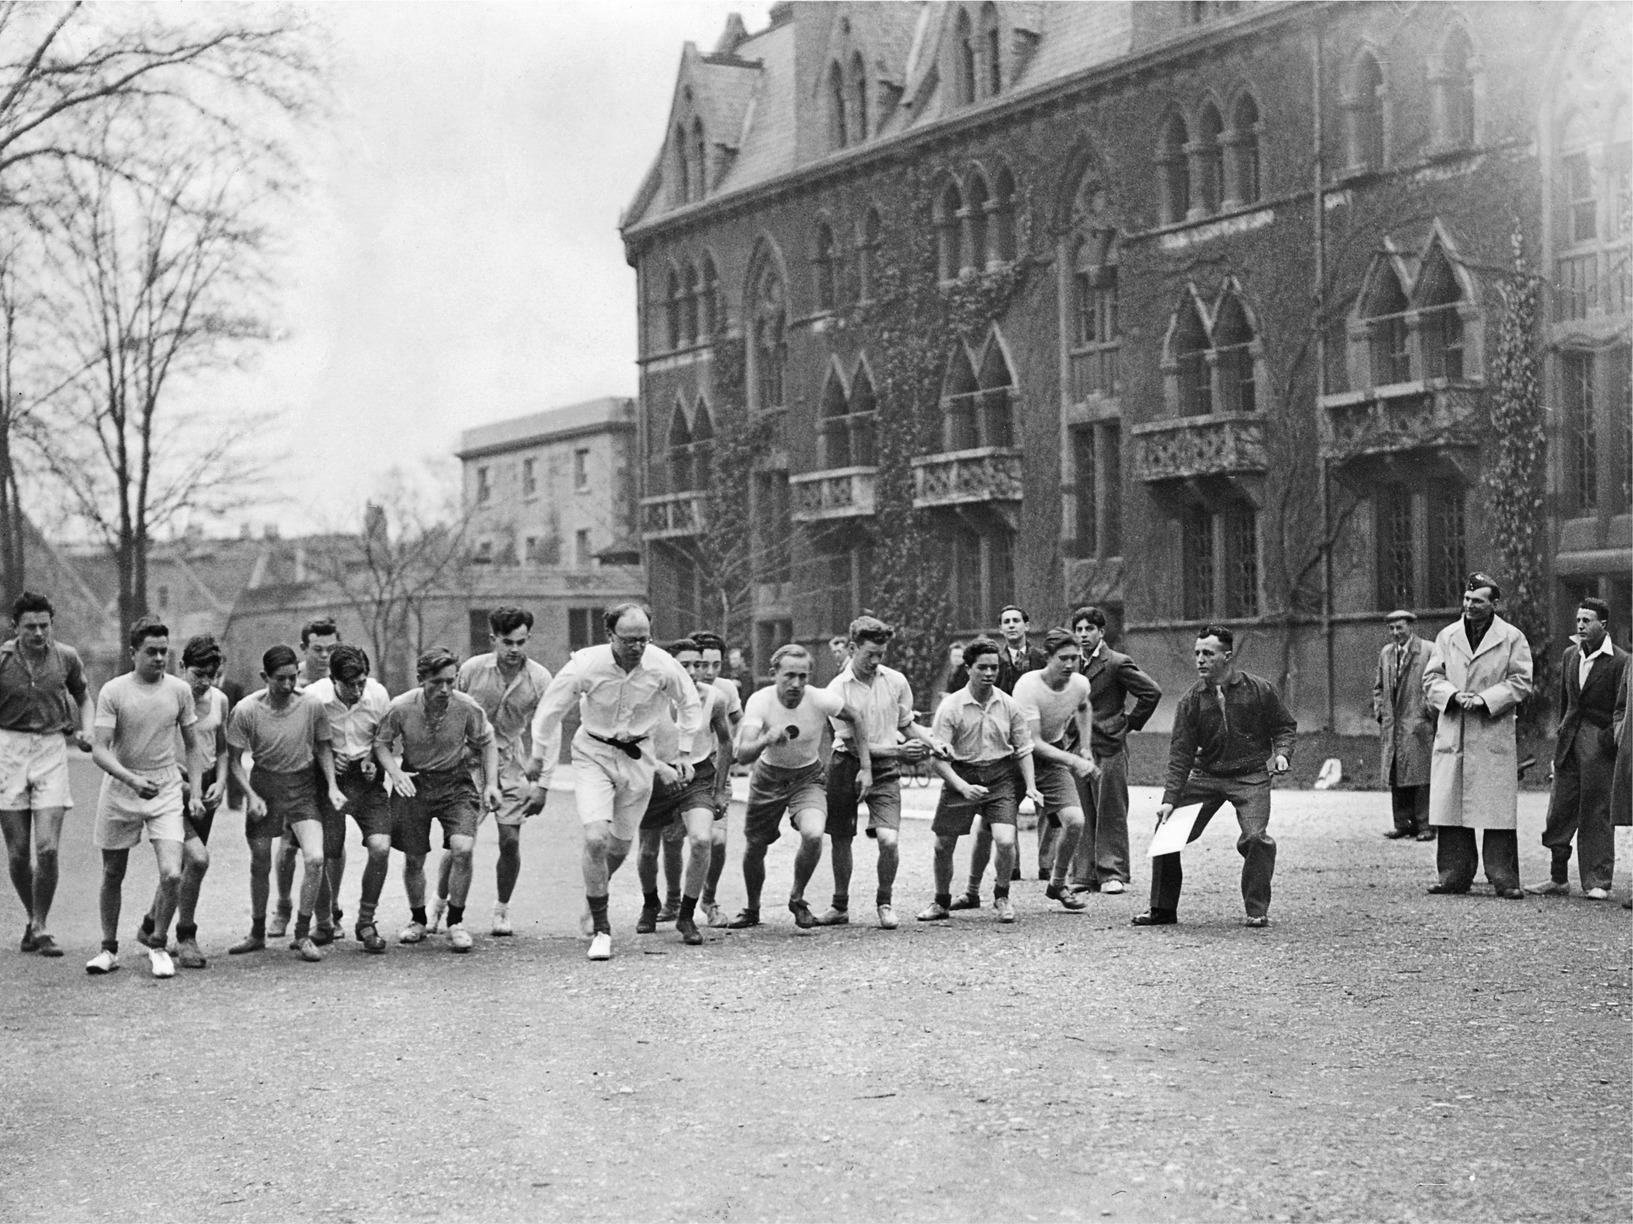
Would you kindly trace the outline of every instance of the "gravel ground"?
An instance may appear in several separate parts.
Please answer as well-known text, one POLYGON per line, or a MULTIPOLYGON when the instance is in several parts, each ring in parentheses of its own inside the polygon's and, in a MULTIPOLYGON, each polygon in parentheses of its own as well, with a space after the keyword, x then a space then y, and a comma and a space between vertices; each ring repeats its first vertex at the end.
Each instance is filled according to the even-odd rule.
MULTIPOLYGON (((1589 901, 1427 897, 1433 847, 1382 840, 1389 804, 1383 793, 1279 792, 1271 827, 1281 846, 1272 928, 1244 930, 1228 817, 1189 852, 1180 927, 1131 929, 1149 873, 1137 862, 1135 891, 1065 914, 1032 881, 1017 886, 1018 924, 1000 928, 988 911, 931 927, 910 918, 928 900, 931 837, 922 819, 905 826, 897 933, 864 924, 806 935, 768 899, 785 894, 793 849, 787 837, 771 851, 766 927, 747 933, 710 932, 704 949, 631 933, 640 898, 631 869, 614 881, 615 960, 592 966, 576 936, 578 839, 570 794, 558 793, 526 832, 515 940, 479 939, 473 955, 453 957, 442 940, 369 958, 349 939, 317 966, 279 950, 241 959, 219 955, 245 924, 247 849, 225 816, 199 917, 210 968, 155 982, 128 936, 121 974, 93 980, 80 967, 95 948, 96 859, 88 838, 94 783, 80 762, 55 928, 70 956, 49 961, 0 951, 0 1020, 8 1053, 0 1073, 0 1220, 792 1219, 1532 1220, 1633 1218, 1629 912, 1589 901)), ((1542 874, 1542 795, 1520 800, 1525 878, 1542 874)), ((123 929, 132 931, 154 878, 146 848, 133 855, 123 929)), ((492 826, 480 841, 472 915, 485 920, 492 897, 492 826)), ((739 807, 722 901, 741 904, 739 807)), ((394 931, 407 914, 395 873, 382 908, 394 931)), ((854 895, 870 899, 874 853, 861 846, 854 895)), ((934 792, 911 791, 908 808, 922 815, 934 792)), ((1137 791, 1136 811, 1149 814, 1155 792, 1137 791)), ((355 907, 355 863, 343 900, 355 907)), ((826 901, 825 866, 811 899, 826 901)))

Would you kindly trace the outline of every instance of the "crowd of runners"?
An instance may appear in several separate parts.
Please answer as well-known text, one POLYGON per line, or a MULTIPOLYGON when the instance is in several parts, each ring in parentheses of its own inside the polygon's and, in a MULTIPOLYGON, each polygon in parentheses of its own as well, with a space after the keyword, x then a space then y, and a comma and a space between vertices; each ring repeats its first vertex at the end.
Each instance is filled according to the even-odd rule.
MULTIPOLYGON (((797 837, 788 910, 800 929, 850 924, 854 842, 860 832, 877 845, 873 915, 880 929, 895 929, 903 766, 929 766, 943 781, 933 819, 935 892, 916 920, 937 923, 981 907, 988 865, 993 919, 1013 924, 1010 884, 1022 876, 1017 830, 1023 797, 1038 815, 1038 873, 1050 902, 1081 911, 1090 892, 1122 893, 1130 882, 1126 738, 1152 718, 1163 692, 1147 673, 1107 643, 1102 610, 1083 606, 1033 645, 1025 611, 1005 607, 997 635, 961 643, 932 718, 918 714, 908 678, 885 663, 894 628, 865 614, 830 644, 841 670, 825 687, 813 685, 814 657, 800 644, 781 645, 769 660, 770 685, 749 693, 722 673, 727 644, 707 631, 654 644, 649 610, 631 601, 605 611, 606 642, 576 651, 556 675, 527 654, 534 616, 511 606, 490 613, 492 651, 463 661, 441 646, 418 656, 415 685, 394 697, 372 676, 369 656, 320 618, 261 657, 262 687, 231 706, 221 687, 222 646, 209 634, 182 642, 174 675, 169 628, 150 616, 129 628, 130 671, 107 682, 92 702, 80 656, 53 638, 50 599, 25 592, 12 607, 15 637, 0 646, 0 810, 12 881, 27 914, 21 950, 60 958, 49 924, 68 789, 67 745, 88 749, 103 774, 92 837, 102 856, 100 949, 85 968, 94 975, 118 969, 123 884, 129 854, 145 833, 157 859, 158 885, 137 931, 157 978, 206 965, 195 919, 215 817, 239 796, 250 853, 249 928, 227 952, 249 956, 282 941, 304 961, 318 961, 345 930, 339 900, 352 825, 366 854, 352 934, 364 953, 387 952, 378 912, 394 849, 400 853, 409 918, 395 939, 413 945, 440 931, 454 953, 475 945, 466 909, 479 824, 493 816, 499 845, 490 936, 513 935, 509 905, 521 871, 521 828, 544 808, 572 713, 573 803, 582 826, 583 933, 591 961, 612 956, 608 882, 634 849, 644 898, 637 935, 671 922, 684 944, 703 944, 700 925, 741 930, 761 925, 766 856, 788 823, 797 837), (734 765, 749 770, 741 862, 746 905, 729 915, 719 906, 734 765), (834 893, 821 914, 805 898, 828 839, 834 893), (974 832, 967 879, 954 889, 955 845, 974 832), (443 850, 433 896, 424 870, 439 826, 443 850)), ((1195 637, 1196 682, 1178 699, 1158 825, 1185 808, 1192 841, 1227 802, 1237 814, 1246 925, 1267 927, 1277 846, 1268 833, 1272 776, 1288 771, 1297 726, 1271 683, 1236 667, 1232 630, 1209 624, 1195 637)), ((1492 614, 1494 581, 1471 575, 1464 613, 1430 652, 1420 690, 1442 718, 1503 727, 1513 748, 1512 707, 1528 691, 1530 660, 1522 637, 1479 686, 1457 674, 1513 628, 1492 614)), ((1454 810, 1489 770, 1463 781, 1459 763, 1454 795, 1437 782, 1438 893, 1466 892, 1477 866, 1474 826, 1454 810)), ((1134 926, 1175 923, 1183 875, 1178 849, 1152 858, 1151 903, 1134 926)), ((1487 826, 1486 868, 1500 896, 1519 892, 1510 843, 1487 826)), ((1575 826, 1561 838, 1551 813, 1557 883, 1575 826)))

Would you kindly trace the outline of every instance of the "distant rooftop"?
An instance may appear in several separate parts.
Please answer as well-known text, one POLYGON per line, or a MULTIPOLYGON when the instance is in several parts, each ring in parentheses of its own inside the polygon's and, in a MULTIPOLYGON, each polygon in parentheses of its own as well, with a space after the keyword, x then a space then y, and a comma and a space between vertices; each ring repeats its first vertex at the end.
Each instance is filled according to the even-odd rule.
POLYGON ((462 431, 456 454, 461 460, 610 428, 617 429, 634 428, 636 421, 635 400, 623 397, 604 397, 555 408, 462 431))

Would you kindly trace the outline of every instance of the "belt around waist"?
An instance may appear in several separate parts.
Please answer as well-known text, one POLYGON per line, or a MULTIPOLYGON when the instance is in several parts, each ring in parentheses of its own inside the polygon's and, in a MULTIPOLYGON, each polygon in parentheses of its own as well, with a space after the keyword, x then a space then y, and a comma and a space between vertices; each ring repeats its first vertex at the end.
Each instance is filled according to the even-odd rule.
POLYGON ((616 748, 622 752, 631 759, 640 759, 642 752, 640 745, 647 737, 643 736, 625 739, 620 739, 601 736, 586 730, 586 734, 592 739, 616 748))
POLYGON ((469 779, 471 774, 467 768, 457 767, 446 769, 430 769, 414 767, 405 763, 403 767, 404 772, 420 778, 438 781, 444 780, 469 779))
POLYGON ((1016 757, 1005 757, 976 762, 956 760, 952 762, 955 771, 986 772, 991 772, 1003 767, 1013 767, 1016 757))

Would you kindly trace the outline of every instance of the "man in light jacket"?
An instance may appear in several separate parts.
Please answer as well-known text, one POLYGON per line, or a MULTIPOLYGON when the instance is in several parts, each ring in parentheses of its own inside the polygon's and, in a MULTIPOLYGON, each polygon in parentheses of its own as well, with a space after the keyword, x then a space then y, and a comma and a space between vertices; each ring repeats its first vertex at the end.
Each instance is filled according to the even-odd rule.
POLYGON ((1518 869, 1516 707, 1532 693, 1533 655, 1523 634, 1494 611, 1502 593, 1496 581, 1483 572, 1470 574, 1463 599, 1463 618, 1439 632, 1424 672, 1424 695, 1440 715, 1434 744, 1430 788, 1430 822, 1436 828, 1438 881, 1427 890, 1435 894, 1465 894, 1471 887, 1479 861, 1474 830, 1482 829, 1486 876, 1500 898, 1524 899, 1518 869))
POLYGON ((1435 833, 1429 822, 1429 789, 1432 749, 1435 732, 1435 713, 1424 697, 1423 670, 1430 654, 1430 644, 1414 633, 1415 613, 1399 608, 1386 617, 1390 641, 1380 651, 1373 692, 1374 713, 1381 730, 1381 776, 1390 788, 1394 827, 1383 835, 1394 840, 1415 836, 1418 841, 1435 841, 1435 833))

